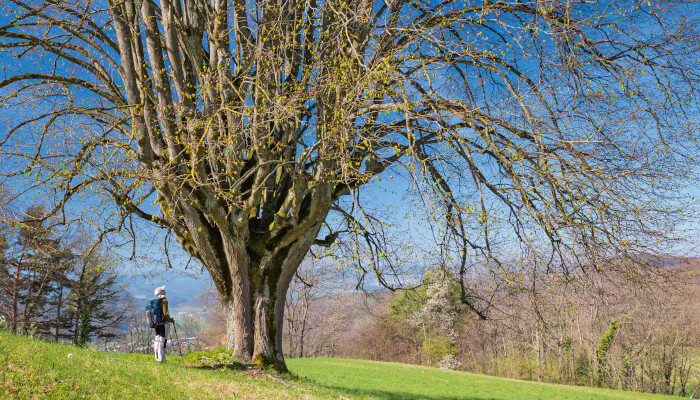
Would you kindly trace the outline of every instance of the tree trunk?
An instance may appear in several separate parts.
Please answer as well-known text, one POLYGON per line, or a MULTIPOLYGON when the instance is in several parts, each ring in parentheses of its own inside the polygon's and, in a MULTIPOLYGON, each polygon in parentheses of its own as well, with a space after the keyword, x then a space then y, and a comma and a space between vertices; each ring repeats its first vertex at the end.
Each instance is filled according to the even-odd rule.
MULTIPOLYGON (((283 248, 277 247, 272 251, 267 251, 253 263, 248 263, 249 257, 241 256, 240 252, 227 251, 229 266, 231 273, 230 291, 226 293, 226 285, 217 285, 226 312, 227 348, 234 349, 233 357, 243 362, 250 361, 260 366, 271 366, 280 371, 287 371, 283 353, 283 328, 286 297, 290 282, 315 238, 320 224, 318 224, 295 242, 283 248)), ((229 251, 235 248, 231 245, 229 251)))
POLYGON ((257 297, 255 303, 254 314, 255 324, 254 329, 255 335, 254 340, 253 363, 263 366, 268 365, 275 365, 275 367, 282 370, 286 369, 284 362, 283 357, 277 357, 277 351, 273 337, 276 330, 273 321, 270 320, 270 305, 269 287, 265 286, 263 290, 257 297), (279 358, 281 365, 276 365, 279 358))
POLYGON ((287 371, 284 359, 282 342, 283 338, 284 308, 287 290, 289 282, 280 282, 285 277, 272 275, 264 278, 261 288, 255 297, 254 316, 254 346, 252 362, 260 366, 272 366, 279 371, 287 371))
POLYGON ((282 321, 284 314, 284 296, 278 303, 276 295, 271 297, 270 293, 277 294, 275 289, 271 287, 266 278, 258 293, 254 296, 255 302, 253 307, 246 307, 237 295, 224 300, 224 308, 226 312, 227 344, 227 349, 234 349, 233 357, 242 362, 250 361, 260 366, 272 366, 278 370, 286 371, 282 349, 282 321))
MULTIPOLYGON (((287 329, 287 353, 290 357, 294 357, 296 353, 296 347, 294 341, 294 331, 296 328, 293 315, 291 318, 288 314, 286 320, 288 328, 287 329)), ((286 311, 287 314, 294 309, 289 309, 291 310, 286 311)))
POLYGON ((309 302, 305 303, 305 307, 303 312, 302 323, 300 334, 299 345, 299 357, 302 358, 304 357, 304 349, 305 333, 307 318, 307 314, 309 306, 309 302))
POLYGON ((57 313, 55 326, 55 330, 54 341, 57 342, 59 338, 59 332, 61 324, 61 315, 63 288, 63 284, 61 284, 59 290, 59 294, 57 306, 57 313))
POLYGON ((11 330, 13 334, 17 333, 19 318, 18 300, 19 296, 20 285, 21 267, 21 263, 15 263, 16 269, 15 278, 13 284, 12 316, 11 321, 11 330))
POLYGON ((253 326, 251 317, 250 306, 246 307, 239 298, 230 297, 223 300, 224 309, 226 314, 226 331, 227 335, 226 348, 234 350, 233 355, 235 359, 244 362, 248 362, 252 356, 253 346, 253 326))

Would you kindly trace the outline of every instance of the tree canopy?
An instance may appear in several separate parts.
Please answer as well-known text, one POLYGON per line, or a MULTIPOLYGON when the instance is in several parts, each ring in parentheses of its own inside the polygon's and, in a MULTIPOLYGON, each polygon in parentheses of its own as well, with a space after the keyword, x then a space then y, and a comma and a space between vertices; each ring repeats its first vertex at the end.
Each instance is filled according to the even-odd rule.
MULTIPOLYGON (((132 215, 159 224, 207 268, 229 310, 230 344, 240 356, 284 366, 280 348, 285 294, 291 278, 312 244, 330 245, 345 228, 360 241, 371 268, 384 283, 380 270, 389 262, 357 195, 360 188, 389 171, 401 171, 414 185, 435 225, 459 253, 462 278, 474 256, 499 262, 516 250, 540 256, 548 271, 559 271, 574 262, 585 266, 598 251, 617 252, 653 244, 670 214, 668 199, 694 165, 697 103, 697 16, 691 3, 655 1, 534 1, 310 0, 300 1, 190 0, 11 1, 5 9, 0 28, 2 118, 7 122, 1 138, 3 161, 14 166, 3 173, 10 185, 29 189, 45 185, 58 193, 54 214, 82 193, 110 196, 119 211, 103 231, 126 229, 132 215), (347 225, 324 223, 330 212, 347 219, 347 225)), ((465 288, 462 301, 474 303, 465 288)))

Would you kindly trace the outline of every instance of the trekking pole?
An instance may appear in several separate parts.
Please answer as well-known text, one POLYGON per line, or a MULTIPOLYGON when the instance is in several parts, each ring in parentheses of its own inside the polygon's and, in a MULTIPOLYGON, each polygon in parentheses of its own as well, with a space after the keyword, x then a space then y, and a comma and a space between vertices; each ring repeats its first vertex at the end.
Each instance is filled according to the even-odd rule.
POLYGON ((182 357, 182 343, 179 342, 179 338, 177 332, 176 325, 174 321, 172 321, 173 329, 175 334, 176 340, 176 341, 178 344, 178 351, 180 356, 182 357))

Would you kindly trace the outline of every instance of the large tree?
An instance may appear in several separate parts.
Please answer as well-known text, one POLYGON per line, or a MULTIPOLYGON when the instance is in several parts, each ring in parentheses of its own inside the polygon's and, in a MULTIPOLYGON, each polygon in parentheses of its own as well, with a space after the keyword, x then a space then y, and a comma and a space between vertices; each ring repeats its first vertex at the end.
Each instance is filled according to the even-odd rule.
MULTIPOLYGON (((498 260, 518 247, 498 240, 510 232, 510 241, 535 254, 548 244, 547 272, 605 246, 618 249, 644 243, 657 229, 667 196, 693 151, 694 120, 685 114, 696 110, 697 67, 692 53, 697 50, 696 15, 681 2, 512 0, 495 1, 347 0, 105 0, 10 0, 3 8, 0 42, 3 75, 0 86, 5 123, 1 146, 13 186, 56 188, 59 195, 54 211, 63 210, 78 193, 109 194, 122 213, 112 230, 128 226, 129 216, 141 217, 166 229, 209 271, 227 311, 228 344, 238 357, 285 368, 281 350, 284 301, 290 280, 312 245, 333 243, 340 224, 323 225, 331 211, 349 219, 351 233, 366 241, 358 249, 370 258, 375 273, 390 267, 381 238, 371 237, 375 220, 358 209, 359 188, 391 170, 404 168, 438 221, 435 227, 459 247, 462 280, 471 255, 498 260)), ((479 312, 475 299, 463 284, 462 299, 479 312)), ((357 257, 358 267, 364 270, 363 257, 357 257)))

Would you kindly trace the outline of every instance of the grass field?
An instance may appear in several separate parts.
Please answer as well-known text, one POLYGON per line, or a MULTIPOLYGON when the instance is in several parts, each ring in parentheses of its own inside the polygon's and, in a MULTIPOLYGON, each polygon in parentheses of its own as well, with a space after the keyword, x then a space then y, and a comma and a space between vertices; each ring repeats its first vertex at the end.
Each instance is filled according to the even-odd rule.
POLYGON ((269 374, 260 373, 252 374, 247 372, 209 366, 191 367, 174 364, 175 358, 164 364, 155 363, 152 356, 135 354, 107 353, 89 349, 81 349, 70 345, 50 343, 16 336, 0 331, 0 399, 184 399, 338 399, 338 395, 331 390, 313 385, 288 384, 278 381, 269 374))
POLYGON ((356 398, 418 400, 416 399, 473 400, 510 400, 559 399, 563 400, 586 399, 681 399, 677 397, 653 395, 649 394, 587 387, 558 385, 515 380, 404 364, 385 363, 362 360, 336 359, 288 359, 288 367, 296 374, 318 385, 349 393, 349 397, 356 398))
POLYGON ((675 397, 581 387, 534 383, 410 365, 341 359, 288 359, 289 368, 298 378, 253 370, 241 370, 240 366, 219 364, 208 354, 208 363, 190 356, 183 358, 171 357, 168 363, 157 365, 149 355, 109 353, 15 336, 5 332, 0 332, 0 399, 248 399, 392 399, 498 400, 517 399, 521 400, 542 399, 680 399, 675 397))

